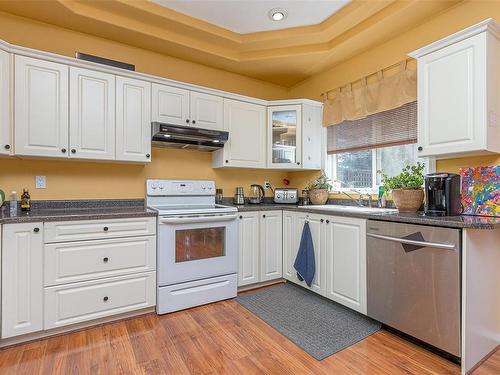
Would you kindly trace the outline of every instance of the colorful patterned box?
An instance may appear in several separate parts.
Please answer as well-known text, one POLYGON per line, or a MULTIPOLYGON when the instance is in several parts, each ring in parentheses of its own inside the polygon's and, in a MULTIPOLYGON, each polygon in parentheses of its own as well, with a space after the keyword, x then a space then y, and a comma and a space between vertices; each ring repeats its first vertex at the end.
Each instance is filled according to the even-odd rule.
POLYGON ((486 167, 463 168, 459 171, 462 178, 462 196, 463 214, 469 215, 490 216, 500 216, 500 166, 486 167))

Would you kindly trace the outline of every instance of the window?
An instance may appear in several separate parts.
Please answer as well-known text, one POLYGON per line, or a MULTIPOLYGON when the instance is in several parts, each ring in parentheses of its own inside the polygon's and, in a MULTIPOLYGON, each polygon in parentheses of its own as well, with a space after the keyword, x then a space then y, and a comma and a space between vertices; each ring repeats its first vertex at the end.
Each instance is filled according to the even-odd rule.
POLYGON ((354 151, 328 155, 326 173, 334 183, 334 190, 346 190, 353 189, 365 192, 376 192, 381 182, 381 176, 377 172, 379 170, 390 176, 398 174, 407 164, 417 164, 416 149, 416 144, 407 144, 374 149, 354 151))
POLYGON ((365 192, 376 192, 381 182, 381 177, 377 170, 390 176, 398 174, 407 165, 417 163, 416 143, 417 113, 416 102, 412 102, 395 109, 371 115, 363 119, 344 122, 328 128, 328 153, 326 174, 334 181, 334 190, 353 189, 365 192))

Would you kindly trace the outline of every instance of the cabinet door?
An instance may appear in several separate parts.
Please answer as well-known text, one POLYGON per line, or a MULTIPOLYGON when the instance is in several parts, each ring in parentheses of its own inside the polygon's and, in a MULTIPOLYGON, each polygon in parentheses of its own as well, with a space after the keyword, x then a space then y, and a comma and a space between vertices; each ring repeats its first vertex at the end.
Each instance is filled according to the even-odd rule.
POLYGON ((152 83, 152 121, 162 122, 164 123, 180 125, 189 125, 190 121, 189 114, 189 90, 186 90, 168 86, 152 83))
POLYGON ((304 281, 298 281, 298 278, 296 279, 299 284, 323 296, 326 294, 326 275, 325 271, 326 261, 326 257, 324 237, 324 226, 325 220, 322 216, 309 214, 305 216, 303 215, 299 216, 297 225, 298 229, 297 233, 298 237, 297 246, 297 252, 300 245, 300 241, 304 225, 306 220, 309 222, 315 255, 315 264, 316 272, 311 287, 308 287, 304 281))
POLYGON ((302 108, 302 146, 303 144, 302 154, 303 168, 310 169, 321 169, 323 156, 326 154, 325 144, 323 140, 324 129, 322 125, 322 107, 307 105, 303 105, 302 108))
POLYGON ((115 160, 115 75, 85 69, 70 67, 70 139, 71 157, 88 159, 115 160))
POLYGON ((119 77, 116 77, 116 159, 125 161, 148 162, 151 160, 151 83, 129 78, 119 77))
POLYGON ((282 239, 283 231, 283 220, 282 211, 264 211, 260 213, 260 281, 263 281, 275 279, 283 277, 282 264, 283 266, 283 243, 282 239))
POLYGON ((229 132, 229 138, 223 149, 213 152, 214 167, 233 167, 266 168, 266 110, 264 106, 226 99, 224 99, 224 130, 229 132))
POLYGON ((301 130, 302 114, 301 105, 291 105, 287 106, 280 106, 268 107, 267 143, 268 147, 268 161, 267 166, 270 168, 275 168, 298 169, 302 168, 301 149, 302 139, 301 130))
POLYGON ((326 297, 357 311, 366 314, 366 220, 353 218, 339 217, 332 217, 329 224, 325 225, 326 235, 327 261, 326 271, 327 275, 327 293, 326 297))
POLYGON ((8 224, 3 226, 2 267, 2 338, 6 338, 42 330, 43 326, 43 238, 42 223, 25 223, 21 224, 8 224))
POLYGON ((49 157, 68 157, 68 66, 61 64, 20 56, 15 56, 15 138, 15 154, 20 155, 25 155, 49 157))
POLYGON ((13 147, 12 148, 11 125, 11 105, 12 101, 11 96, 10 61, 11 54, 0 50, 0 154, 8 155, 12 153, 13 147))
POLYGON ((245 212, 240 214, 238 226, 238 248, 239 256, 238 279, 238 286, 242 286, 259 282, 259 212, 245 212))
POLYGON ((419 156, 443 155, 476 151, 486 148, 486 126, 487 122, 485 109, 486 103, 486 37, 483 33, 454 44, 422 57, 418 61, 418 136, 419 156))
POLYGON ((301 213, 295 213, 284 212, 283 215, 283 268, 284 266, 283 275, 286 279, 309 289, 321 295, 325 295, 326 291, 326 281, 325 268, 326 262, 324 240, 324 231, 322 228, 324 224, 324 220, 320 215, 301 213), (316 273, 310 288, 304 281, 299 281, 294 265, 300 244, 303 229, 306 219, 309 222, 313 243, 315 255, 316 273))
POLYGON ((283 277, 290 281, 296 281, 296 272, 293 266, 298 249, 298 237, 297 218, 301 213, 297 213, 288 211, 283 211, 283 277))
POLYGON ((195 92, 190 92, 190 120, 192 125, 201 128, 216 130, 223 130, 223 97, 195 92))

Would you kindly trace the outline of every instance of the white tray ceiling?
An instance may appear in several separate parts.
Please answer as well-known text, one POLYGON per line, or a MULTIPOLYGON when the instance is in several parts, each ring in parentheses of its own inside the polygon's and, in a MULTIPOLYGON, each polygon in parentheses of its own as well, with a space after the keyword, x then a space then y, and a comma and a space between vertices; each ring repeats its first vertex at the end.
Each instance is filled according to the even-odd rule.
POLYGON ((352 0, 291 0, 285 1, 263 0, 152 0, 152 2, 190 16, 238 33, 242 34, 318 24, 323 21, 352 0), (285 9, 288 14, 285 20, 277 22, 271 20, 268 16, 269 11, 274 8, 285 9))

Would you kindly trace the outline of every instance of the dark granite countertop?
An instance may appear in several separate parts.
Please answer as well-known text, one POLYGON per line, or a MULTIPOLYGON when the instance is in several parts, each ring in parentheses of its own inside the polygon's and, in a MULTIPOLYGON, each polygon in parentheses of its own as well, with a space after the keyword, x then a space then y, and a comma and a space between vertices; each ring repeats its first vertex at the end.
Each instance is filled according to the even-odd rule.
POLYGON ((336 211, 316 209, 311 206, 303 206, 291 204, 275 204, 266 202, 261 204, 255 204, 235 205, 239 212, 276 210, 287 210, 337 216, 362 218, 366 219, 384 221, 435 226, 453 228, 486 229, 500 229, 500 218, 461 215, 459 216, 437 217, 424 216, 423 212, 411 213, 402 213, 396 212, 384 213, 376 212, 372 213, 336 211))
POLYGON ((122 200, 115 200, 108 199, 104 200, 85 200, 63 201, 33 201, 32 208, 29 212, 23 212, 18 207, 17 215, 11 217, 8 204, 4 204, 0 210, 0 224, 16 223, 57 221, 80 220, 114 219, 123 218, 157 216, 157 212, 146 208, 142 199, 122 200))
MULTIPOLYGON (((10 216, 8 204, 4 204, 0 211, 0 224, 46 221, 87 220, 157 216, 157 212, 146 208, 142 199, 118 200, 107 199, 103 200, 80 200, 58 201, 34 201, 30 212, 22 212, 19 208, 16 216, 10 216)), ((383 221, 417 224, 453 228, 500 229, 500 218, 472 216, 432 217, 424 216, 422 212, 414 213, 402 213, 396 212, 384 213, 376 212, 372 213, 336 211, 316 209, 311 206, 304 206, 292 204, 275 204, 268 201, 261 204, 234 205, 241 212, 278 210, 299 211, 319 214, 360 218, 383 221)), ((227 205, 232 205, 229 201, 223 201, 227 205)))

